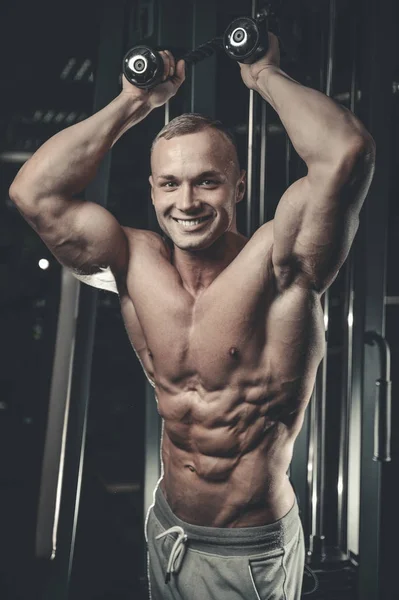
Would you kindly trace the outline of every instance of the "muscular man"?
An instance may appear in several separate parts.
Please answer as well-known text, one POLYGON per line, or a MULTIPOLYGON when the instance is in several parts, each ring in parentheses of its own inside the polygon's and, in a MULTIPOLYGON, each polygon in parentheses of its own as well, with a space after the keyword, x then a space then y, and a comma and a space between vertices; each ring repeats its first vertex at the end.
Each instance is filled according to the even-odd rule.
POLYGON ((121 94, 100 112, 50 138, 21 169, 10 189, 10 197, 57 258, 84 282, 117 292, 128 334, 146 373, 153 384, 164 425, 162 441, 163 473, 146 520, 150 589, 153 599, 216 600, 297 600, 300 596, 304 563, 303 534, 294 493, 286 473, 325 348, 323 316, 320 297, 334 279, 347 256, 358 227, 360 210, 372 178, 375 142, 353 114, 319 92, 300 85, 280 70, 278 42, 271 33, 269 53, 253 65, 241 65, 241 76, 247 87, 255 90, 276 109, 295 148, 308 167, 307 175, 293 184, 280 199, 274 220, 262 225, 249 240, 236 228, 236 205, 245 195, 245 173, 239 169, 235 144, 220 124, 196 115, 182 115, 163 129, 154 142, 151 160, 152 201, 161 228, 172 243, 168 244, 156 233, 121 226, 106 209, 75 197, 90 181, 105 154, 125 131, 175 94, 184 79, 184 62, 176 64, 168 51, 163 53, 167 80, 148 93, 124 82, 121 94))

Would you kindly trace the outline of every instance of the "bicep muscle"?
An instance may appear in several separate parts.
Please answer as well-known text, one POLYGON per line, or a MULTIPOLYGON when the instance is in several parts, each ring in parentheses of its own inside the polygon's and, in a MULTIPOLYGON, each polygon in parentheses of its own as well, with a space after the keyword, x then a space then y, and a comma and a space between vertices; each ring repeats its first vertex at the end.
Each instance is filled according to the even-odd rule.
POLYGON ((60 263, 71 270, 81 281, 105 289, 116 291, 114 276, 122 276, 127 272, 128 258, 128 243, 125 231, 113 215, 105 208, 95 203, 74 199, 67 200, 63 198, 45 198, 40 201, 38 209, 34 214, 22 213, 60 263))
POLYGON ((313 173, 297 181, 285 192, 278 205, 274 220, 274 241, 272 259, 277 280, 283 288, 290 285, 296 278, 300 284, 310 287, 321 294, 331 284, 348 255, 359 224, 359 213, 371 182, 372 177, 349 170, 346 166, 348 172, 343 174, 342 170, 313 173))

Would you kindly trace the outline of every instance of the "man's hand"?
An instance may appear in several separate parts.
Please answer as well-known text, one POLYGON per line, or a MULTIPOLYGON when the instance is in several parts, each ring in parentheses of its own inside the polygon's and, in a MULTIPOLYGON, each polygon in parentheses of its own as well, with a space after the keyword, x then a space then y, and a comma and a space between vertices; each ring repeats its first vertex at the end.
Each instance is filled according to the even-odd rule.
POLYGON ((267 53, 253 64, 243 64, 239 63, 242 78, 246 86, 250 89, 258 91, 258 80, 260 73, 266 69, 273 68, 279 68, 280 64, 280 57, 279 42, 277 37, 273 33, 269 32, 268 34, 269 38, 269 49, 267 53))
POLYGON ((169 51, 165 50, 160 52, 164 62, 164 74, 162 79, 163 83, 158 84, 153 88, 149 90, 142 89, 137 87, 132 84, 123 75, 123 83, 122 94, 128 94, 135 98, 142 98, 148 103, 151 108, 155 108, 161 106, 167 102, 170 98, 174 96, 185 79, 185 64, 184 60, 179 60, 176 66, 174 57, 169 51))

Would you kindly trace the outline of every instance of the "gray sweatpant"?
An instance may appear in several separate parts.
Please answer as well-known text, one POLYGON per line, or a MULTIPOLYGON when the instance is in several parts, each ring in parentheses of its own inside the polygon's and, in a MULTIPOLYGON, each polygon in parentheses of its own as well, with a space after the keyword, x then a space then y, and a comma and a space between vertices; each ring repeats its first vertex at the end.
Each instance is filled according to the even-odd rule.
POLYGON ((300 600, 304 570, 305 552, 303 531, 296 502, 286 516, 276 522, 263 526, 239 528, 222 528, 197 526, 184 522, 173 513, 159 485, 155 491, 155 501, 148 511, 145 526, 145 533, 147 544, 148 574, 151 600, 300 600))

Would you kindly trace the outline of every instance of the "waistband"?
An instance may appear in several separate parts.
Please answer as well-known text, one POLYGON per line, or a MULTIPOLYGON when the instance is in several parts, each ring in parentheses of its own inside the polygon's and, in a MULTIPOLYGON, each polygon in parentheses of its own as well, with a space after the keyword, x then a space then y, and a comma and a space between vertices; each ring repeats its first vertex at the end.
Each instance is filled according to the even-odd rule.
POLYGON ((194 525, 186 522, 177 517, 171 509, 159 484, 155 492, 155 502, 153 506, 153 513, 165 530, 175 526, 181 526, 190 541, 190 548, 223 555, 233 554, 238 555, 245 555, 249 553, 266 552, 281 548, 288 544, 297 533, 301 523, 296 499, 293 506, 285 516, 275 522, 261 526, 247 527, 209 527, 194 525))

